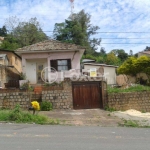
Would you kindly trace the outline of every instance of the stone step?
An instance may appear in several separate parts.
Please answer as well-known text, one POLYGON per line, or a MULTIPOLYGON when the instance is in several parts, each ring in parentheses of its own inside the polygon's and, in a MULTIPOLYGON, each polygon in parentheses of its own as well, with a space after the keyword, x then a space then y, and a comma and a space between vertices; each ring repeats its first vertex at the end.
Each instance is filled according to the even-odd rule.
POLYGON ((38 86, 34 87, 34 93, 39 94, 43 93, 42 92, 42 87, 41 86, 38 86))

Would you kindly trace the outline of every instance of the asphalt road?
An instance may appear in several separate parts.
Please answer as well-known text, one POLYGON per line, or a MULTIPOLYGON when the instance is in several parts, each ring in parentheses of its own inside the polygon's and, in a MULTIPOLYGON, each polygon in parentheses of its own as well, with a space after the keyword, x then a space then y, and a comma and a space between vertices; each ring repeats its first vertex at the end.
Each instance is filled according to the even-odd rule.
POLYGON ((150 149, 150 129, 146 128, 135 128, 115 127, 102 127, 80 126, 61 126, 39 125, 17 124, 8 124, 0 123, 0 150, 146 150, 150 149))

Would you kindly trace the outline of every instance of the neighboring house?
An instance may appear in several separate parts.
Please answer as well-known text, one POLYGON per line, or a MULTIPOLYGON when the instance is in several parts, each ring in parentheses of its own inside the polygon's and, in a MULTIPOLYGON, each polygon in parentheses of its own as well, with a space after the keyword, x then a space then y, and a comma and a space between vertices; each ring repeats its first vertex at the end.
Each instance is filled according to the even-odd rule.
POLYGON ((20 74, 22 72, 21 63, 21 59, 18 55, 13 52, 15 51, 4 50, 0 49, 0 87, 3 88, 5 87, 5 83, 7 83, 11 80, 19 80, 20 74))
POLYGON ((97 72, 99 69, 99 68, 103 68, 103 77, 107 80, 107 84, 111 85, 112 84, 116 84, 116 70, 117 66, 103 64, 95 63, 83 63, 84 70, 86 70, 90 71, 90 69, 96 68, 97 72))
POLYGON ((146 46, 148 47, 144 48, 146 49, 138 53, 138 57, 145 55, 150 57, 150 47, 146 46))
MULTIPOLYGON (((63 81, 64 77, 68 77, 69 73, 71 73, 70 69, 71 70, 76 70, 80 72, 80 60, 85 50, 83 47, 73 44, 63 43, 59 41, 53 40, 46 40, 46 41, 38 43, 32 45, 17 49, 16 52, 18 55, 22 57, 22 65, 23 73, 26 74, 27 80, 29 80, 31 84, 40 84, 46 82, 51 82, 52 78, 50 78, 53 73, 52 69, 49 68, 52 67, 58 72, 58 76, 56 80, 57 81, 63 81)), ((54 79, 56 76, 54 72, 54 74, 54 79)))

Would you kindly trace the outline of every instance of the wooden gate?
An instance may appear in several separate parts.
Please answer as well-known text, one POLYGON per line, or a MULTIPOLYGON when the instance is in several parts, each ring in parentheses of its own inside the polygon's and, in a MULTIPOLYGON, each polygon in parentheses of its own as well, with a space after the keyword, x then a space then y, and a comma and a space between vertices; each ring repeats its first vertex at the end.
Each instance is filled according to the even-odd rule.
POLYGON ((75 82, 72 84, 73 90, 73 103, 74 109, 86 109, 99 108, 103 108, 103 105, 101 95, 101 87, 100 82, 75 82))

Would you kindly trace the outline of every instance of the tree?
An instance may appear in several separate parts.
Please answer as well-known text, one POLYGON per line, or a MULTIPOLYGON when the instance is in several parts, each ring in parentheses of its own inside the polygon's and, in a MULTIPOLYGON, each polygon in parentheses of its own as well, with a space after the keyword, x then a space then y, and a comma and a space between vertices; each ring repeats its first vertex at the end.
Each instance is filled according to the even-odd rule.
POLYGON ((149 75, 150 71, 149 73, 150 69, 149 71, 150 58, 146 56, 142 56, 138 58, 134 57, 129 57, 118 69, 118 73, 120 74, 124 74, 136 76, 138 73, 146 73, 149 78, 150 73, 149 75))
POLYGON ((5 37, 7 34, 7 30, 5 26, 4 25, 1 29, 0 27, 0 36, 5 37))
POLYGON ((106 52, 104 47, 101 47, 100 52, 101 55, 106 55, 106 52))
POLYGON ((116 55, 112 52, 111 52, 107 54, 106 59, 106 64, 111 65, 118 65, 119 64, 119 60, 117 56, 114 56, 116 55))
MULTIPOLYGON (((9 30, 9 38, 12 38, 12 42, 13 41, 15 40, 18 45, 17 47, 21 47, 34 44, 35 43, 48 39, 48 38, 44 32, 42 30, 40 24, 37 20, 37 18, 33 18, 29 19, 29 21, 25 22, 27 21, 21 21, 17 18, 15 17, 11 17, 7 19, 5 25, 6 23, 6 26, 9 30)), ((7 45, 11 44, 10 40, 6 40, 8 41, 4 43, 10 43, 7 45)), ((14 44, 13 42, 12 44, 14 44)), ((7 46, 6 47, 7 49, 7 46)))
POLYGON ((115 49, 110 52, 112 52, 123 62, 124 61, 128 58, 128 54, 122 49, 115 49))
POLYGON ((134 77, 138 72, 138 71, 135 64, 137 60, 137 58, 135 57, 129 57, 117 70, 118 73, 121 74, 133 75, 134 77))
POLYGON ((133 51, 131 50, 130 49, 129 56, 133 56, 133 51))
POLYGON ((74 14, 62 23, 56 23, 54 29, 53 36, 54 34, 54 39, 61 41, 66 42, 77 44, 85 47, 87 52, 88 53, 92 53, 96 51, 98 47, 96 46, 100 45, 101 39, 91 38, 92 35, 96 34, 96 31, 100 28, 97 26, 93 26, 90 24, 90 20, 91 16, 83 10, 82 10, 78 13, 74 14))

